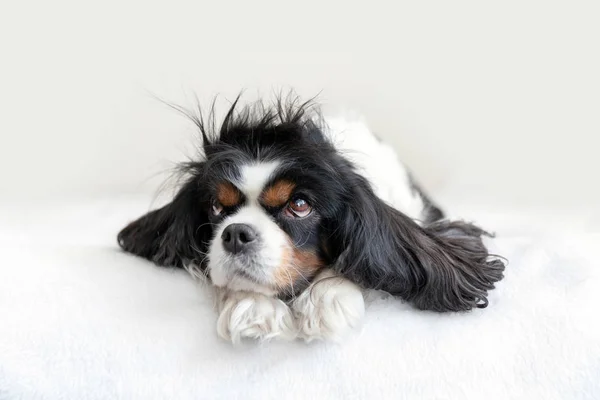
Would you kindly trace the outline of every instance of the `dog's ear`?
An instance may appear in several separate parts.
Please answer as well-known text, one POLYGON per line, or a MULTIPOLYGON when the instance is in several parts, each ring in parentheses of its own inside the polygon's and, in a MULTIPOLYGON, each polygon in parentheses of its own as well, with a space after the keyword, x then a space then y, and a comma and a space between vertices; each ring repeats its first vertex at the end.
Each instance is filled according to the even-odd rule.
POLYGON ((494 283, 503 278, 504 264, 502 260, 491 257, 482 240, 485 231, 469 223, 440 221, 422 228, 410 218, 386 204, 377 197, 366 180, 353 171, 347 186, 348 197, 338 216, 328 221, 328 249, 333 257, 333 268, 349 279, 367 288, 383 290, 413 303, 417 308, 438 311, 458 311, 487 306, 487 291, 494 288, 494 283))
POLYGON ((147 259, 161 266, 170 266, 183 267, 192 261, 202 268, 204 259, 203 255, 207 249, 207 244, 212 234, 212 229, 208 219, 207 206, 203 206, 204 199, 203 187, 198 183, 196 178, 191 178, 180 190, 171 202, 159 209, 152 211, 132 222, 119 232, 117 239, 120 246, 126 251, 147 259))

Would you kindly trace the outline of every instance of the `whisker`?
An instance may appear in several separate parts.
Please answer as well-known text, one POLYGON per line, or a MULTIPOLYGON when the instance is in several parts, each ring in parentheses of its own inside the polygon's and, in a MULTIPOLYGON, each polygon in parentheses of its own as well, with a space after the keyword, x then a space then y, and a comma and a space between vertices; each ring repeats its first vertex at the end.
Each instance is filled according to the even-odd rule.
POLYGON ((302 273, 300 267, 297 265, 292 261, 290 261, 289 264, 289 266, 295 270, 299 275, 302 279, 303 279, 308 283, 310 283, 309 279, 302 273))
POLYGON ((197 234, 199 230, 203 227, 207 225, 214 226, 219 225, 214 223, 208 222, 206 223, 204 223, 198 226, 195 231, 195 234, 197 234))
MULTIPOLYGON (((290 291, 292 297, 292 301, 294 301, 296 300, 296 296, 294 291, 293 288, 293 282, 292 277, 290 273, 287 269, 284 269, 284 270, 287 275, 289 279, 289 283, 290 291)), ((285 287, 281 287, 279 284, 277 285, 279 289, 286 289, 285 287)))
POLYGON ((307 235, 305 240, 302 244, 298 244, 294 243, 294 246, 298 247, 302 247, 303 246, 307 243, 310 238, 310 237, 311 236, 307 235))

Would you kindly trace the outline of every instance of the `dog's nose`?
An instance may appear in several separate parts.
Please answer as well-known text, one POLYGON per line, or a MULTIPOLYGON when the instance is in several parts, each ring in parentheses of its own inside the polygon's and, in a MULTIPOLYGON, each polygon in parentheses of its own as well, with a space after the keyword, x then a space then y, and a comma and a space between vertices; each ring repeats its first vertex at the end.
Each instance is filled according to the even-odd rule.
POLYGON ((235 223, 226 227, 221 236, 225 250, 230 253, 235 254, 246 252, 256 246, 258 234, 251 225, 235 223))

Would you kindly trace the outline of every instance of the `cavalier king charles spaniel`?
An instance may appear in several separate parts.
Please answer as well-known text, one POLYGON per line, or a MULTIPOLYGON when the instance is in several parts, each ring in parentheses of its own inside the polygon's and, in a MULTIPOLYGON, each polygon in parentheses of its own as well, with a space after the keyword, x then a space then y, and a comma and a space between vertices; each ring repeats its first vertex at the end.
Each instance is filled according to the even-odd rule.
POLYGON ((260 103, 244 107, 238 107, 239 96, 217 128, 213 111, 208 121, 175 106, 194 121, 202 134, 203 150, 197 160, 181 165, 187 179, 170 203, 141 217, 128 225, 118 234, 118 243, 126 251, 145 258, 161 266, 184 267, 196 276, 206 276, 215 288, 218 312, 217 331, 220 336, 235 343, 245 338, 264 340, 273 338, 338 339, 359 324, 364 314, 363 288, 382 290, 409 302, 419 309, 439 312, 468 310, 487 307, 487 293, 503 276, 504 260, 490 255, 481 238, 488 233, 475 225, 460 221, 449 221, 416 183, 390 146, 383 143, 362 123, 322 118, 310 103, 278 100, 269 108, 260 103))

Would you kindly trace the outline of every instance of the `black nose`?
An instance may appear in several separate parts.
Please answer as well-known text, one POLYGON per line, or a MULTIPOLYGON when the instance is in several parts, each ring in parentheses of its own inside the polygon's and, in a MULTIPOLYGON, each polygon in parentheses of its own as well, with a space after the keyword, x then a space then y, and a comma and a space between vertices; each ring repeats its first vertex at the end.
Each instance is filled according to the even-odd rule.
POLYGON ((236 254, 247 251, 254 247, 257 241, 257 233, 250 225, 235 223, 226 227, 221 236, 225 250, 233 254, 236 254))

